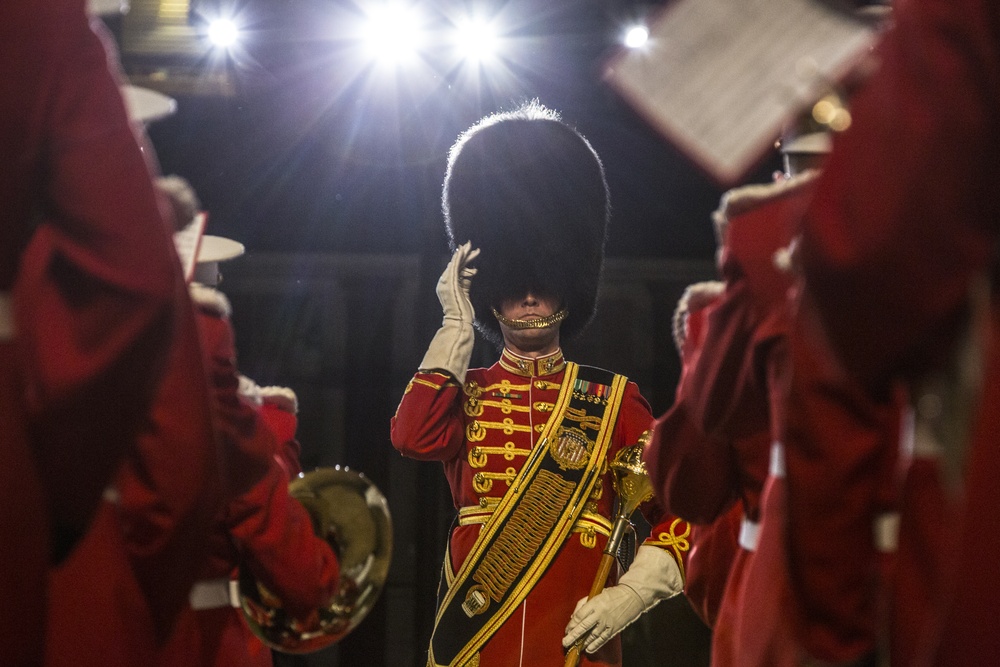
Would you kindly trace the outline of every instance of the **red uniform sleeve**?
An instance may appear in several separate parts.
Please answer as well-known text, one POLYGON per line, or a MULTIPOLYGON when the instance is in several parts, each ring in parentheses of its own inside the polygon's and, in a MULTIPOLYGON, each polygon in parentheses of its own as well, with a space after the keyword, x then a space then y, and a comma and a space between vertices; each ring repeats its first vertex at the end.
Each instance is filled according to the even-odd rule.
POLYGON ((259 581, 278 597, 293 616, 303 618, 332 598, 339 580, 339 563, 330 546, 315 534, 311 520, 303 506, 288 494, 288 479, 279 464, 272 459, 266 475, 250 489, 233 500, 227 509, 227 527, 240 552, 242 567, 248 568, 259 581))
POLYGON ((273 436, 260 420, 257 410, 240 396, 234 336, 229 318, 203 313, 198 319, 210 371, 210 379, 214 396, 212 401, 215 432, 221 448, 225 489, 228 495, 240 495, 253 486, 268 473, 275 448, 273 436))
POLYGON ((731 504, 738 498, 738 478, 729 447, 723 442, 706 437, 688 416, 684 404, 680 401, 655 422, 652 438, 644 456, 658 500, 668 510, 693 522, 703 524, 711 523, 731 504))
MULTIPOLYGON (((724 427, 734 414, 737 390, 746 379, 744 361, 754 333, 753 316, 746 304, 748 299, 741 282, 733 281, 713 304, 702 310, 689 314, 689 333, 681 350, 682 373, 672 408, 656 422, 652 439, 645 456, 658 497, 670 511, 697 523, 712 523, 740 495, 737 463, 731 445, 731 428, 724 427)), ((759 415, 748 414, 745 419, 748 426, 765 424, 759 415)), ((735 431, 743 428, 743 422, 737 422, 735 431)))
POLYGON ((261 417, 275 437, 277 446, 274 457, 290 480, 303 472, 300 460, 301 446, 296 436, 298 419, 295 413, 277 405, 265 401, 260 410, 261 417))
POLYGON ((4 51, 18 61, 4 64, 0 85, 3 122, 0 139, 6 157, 0 187, 3 210, 0 290, 13 289, 18 347, 25 371, 35 453, 59 532, 77 533, 85 526, 101 493, 142 425, 160 379, 176 328, 194 324, 177 320, 177 307, 185 303, 179 265, 154 192, 150 168, 128 120, 115 76, 109 69, 108 54, 83 15, 83 3, 5 2, 2 15, 4 51))
POLYGON ((890 32, 879 50, 880 69, 852 100, 852 128, 838 136, 804 224, 800 252, 807 289, 807 303, 814 307, 836 352, 849 370, 871 386, 884 389, 893 371, 914 377, 940 358, 945 348, 940 341, 953 335, 973 276, 994 261, 998 214, 997 182, 1000 114, 1000 58, 998 52, 996 3, 980 0, 957 3, 942 0, 904 2, 894 14, 895 30, 890 32))
POLYGON ((723 440, 767 427, 767 415, 758 409, 761 404, 759 400, 748 400, 745 392, 759 388, 754 368, 746 363, 758 332, 759 318, 748 283, 738 276, 729 276, 725 290, 718 300, 705 310, 702 334, 697 344, 697 352, 682 360, 684 368, 675 403, 683 403, 688 416, 704 434, 723 440))
POLYGON ((391 440, 393 445, 401 454, 415 459, 446 461, 462 453, 465 442, 464 426, 460 410, 463 394, 461 385, 451 375, 418 372, 407 385, 403 397, 391 422, 391 440))
POLYGON ((888 583, 880 580, 879 547, 874 537, 878 518, 893 507, 901 411, 890 405, 877 404, 826 360, 817 357, 820 348, 793 336, 792 343, 794 373, 787 405, 784 437, 788 495, 787 512, 790 580, 800 606, 795 615, 805 642, 816 656, 830 661, 850 660, 873 649, 877 640, 878 587, 888 583))
MULTIPOLYGON (((854 121, 850 129, 838 137, 804 223, 799 256, 805 284, 798 328, 802 338, 810 337, 820 349, 828 342, 834 356, 869 395, 887 401, 894 378, 917 379, 951 349, 973 279, 994 269, 999 214, 996 193, 1000 132, 1000 6, 996 2, 928 0, 898 3, 890 30, 879 49, 881 68, 851 102, 854 121)), ((792 577, 798 599, 813 614, 803 636, 807 648, 820 657, 836 658, 859 651, 871 602, 862 595, 867 571, 840 567, 815 573, 805 561, 822 549, 822 530, 841 530, 848 545, 867 528, 861 524, 873 501, 866 485, 879 454, 874 434, 859 432, 874 424, 869 411, 855 408, 847 445, 822 439, 799 460, 789 459, 791 539, 797 565, 792 577), (826 512, 834 496, 846 502, 841 516, 826 512), (797 507, 813 509, 815 517, 807 521, 797 507)), ((949 571, 959 577, 971 576, 969 591, 994 604, 996 591, 993 558, 983 571, 956 564, 949 571)), ((920 545, 922 562, 933 563, 935 553, 973 553, 966 536, 950 541, 946 532, 938 544, 920 545)), ((995 516, 995 501, 967 523, 977 536, 997 536, 988 518, 995 516)), ((950 631, 946 640, 972 653, 983 644, 950 631)), ((928 566, 918 574, 936 594, 944 584, 928 566)), ((973 664, 960 650, 948 656, 949 664, 973 664)), ((844 553, 839 548, 819 555, 817 566, 844 553)), ((929 626, 920 626, 920 645, 932 645, 929 626)), ((980 611, 958 595, 955 610, 980 611)), ((959 628, 977 628, 980 615, 969 615, 959 628)), ((978 544, 979 554, 995 554, 997 549, 978 544)), ((829 411, 815 428, 832 426, 829 411)), ((995 468, 983 471, 991 478, 988 487, 995 489, 995 468)), ((926 600, 902 600, 901 605, 920 606, 926 600)), ((907 509, 916 516, 917 502, 907 509)))

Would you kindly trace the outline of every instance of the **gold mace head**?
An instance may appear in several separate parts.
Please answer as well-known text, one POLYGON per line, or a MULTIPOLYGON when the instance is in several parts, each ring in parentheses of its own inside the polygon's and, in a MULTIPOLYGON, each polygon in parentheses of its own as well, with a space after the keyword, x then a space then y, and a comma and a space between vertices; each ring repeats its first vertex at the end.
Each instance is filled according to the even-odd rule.
POLYGON ((619 500, 619 516, 630 516, 640 504, 652 498, 654 494, 653 487, 645 465, 642 459, 643 443, 639 443, 620 449, 609 465, 613 475, 613 485, 619 500))

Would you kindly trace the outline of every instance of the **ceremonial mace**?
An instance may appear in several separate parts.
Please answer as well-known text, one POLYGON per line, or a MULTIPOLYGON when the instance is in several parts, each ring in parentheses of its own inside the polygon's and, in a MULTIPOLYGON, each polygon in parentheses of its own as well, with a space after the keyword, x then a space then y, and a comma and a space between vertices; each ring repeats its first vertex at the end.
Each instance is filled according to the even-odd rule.
MULTIPOLYGON (((631 526, 630 517, 641 503, 653 497, 653 488, 642 458, 643 446, 641 442, 620 450, 609 465, 613 478, 613 486, 618 498, 618 510, 612 532, 602 553, 602 557, 588 596, 588 600, 594 598, 602 591, 626 530, 631 526)), ((584 640, 582 636, 567 652, 564 667, 577 667, 580 660, 584 640)))

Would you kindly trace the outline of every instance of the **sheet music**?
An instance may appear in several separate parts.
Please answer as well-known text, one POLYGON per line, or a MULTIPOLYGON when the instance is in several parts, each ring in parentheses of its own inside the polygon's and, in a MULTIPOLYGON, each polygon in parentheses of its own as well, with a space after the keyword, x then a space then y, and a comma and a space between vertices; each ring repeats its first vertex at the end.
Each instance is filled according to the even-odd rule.
POLYGON ((650 28, 650 38, 644 47, 621 52, 609 64, 605 79, 659 130, 720 183, 729 187, 739 181, 770 150, 787 120, 843 76, 854 62, 868 51, 876 36, 871 26, 813 0, 680 0, 667 7, 650 28))
POLYGON ((193 278, 199 248, 207 220, 207 212, 200 212, 194 218, 184 229, 174 234, 174 244, 179 256, 186 281, 190 282, 193 278))

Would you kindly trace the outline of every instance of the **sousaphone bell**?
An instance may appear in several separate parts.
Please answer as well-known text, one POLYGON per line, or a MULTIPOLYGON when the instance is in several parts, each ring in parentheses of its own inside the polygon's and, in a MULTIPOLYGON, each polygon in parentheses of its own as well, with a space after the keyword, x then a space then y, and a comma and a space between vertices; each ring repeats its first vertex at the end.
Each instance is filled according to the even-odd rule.
POLYGON ((386 499, 376 486, 362 474, 337 465, 301 474, 290 482, 288 493, 302 504, 310 516, 316 534, 327 542, 339 558, 340 580, 334 596, 305 624, 291 617, 283 608, 280 600, 250 575, 241 573, 239 585, 242 611, 251 631, 267 646, 281 652, 297 654, 314 652, 334 644, 353 630, 366 616, 375 604, 386 580, 391 560, 392 544, 391 519, 386 499))

